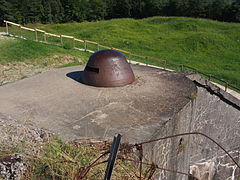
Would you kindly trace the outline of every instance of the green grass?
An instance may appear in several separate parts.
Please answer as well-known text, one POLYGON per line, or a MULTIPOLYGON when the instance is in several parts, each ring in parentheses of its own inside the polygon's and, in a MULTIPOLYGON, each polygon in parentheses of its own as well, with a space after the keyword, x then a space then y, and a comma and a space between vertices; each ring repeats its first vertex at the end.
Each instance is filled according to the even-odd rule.
MULTIPOLYGON (((129 19, 116 19, 107 21, 91 22, 77 23, 46 25, 36 25, 34 26, 52 33, 70 35, 82 39, 91 40, 107 46, 114 47, 132 52, 141 55, 161 58, 173 63, 189 65, 205 73, 208 73, 227 80, 232 83, 240 86, 240 24, 234 23, 226 23, 203 19, 199 19, 179 17, 153 17, 139 20, 129 19)), ((155 61, 150 61, 151 64, 162 65, 155 61)), ((145 63, 146 60, 136 59, 145 63)))
POLYGON ((12 39, 14 40, 1 40, 0 43, 1 50, 0 55, 0 64, 4 64, 14 62, 24 62, 34 64, 40 64, 47 65, 49 64, 45 64, 43 61, 39 61, 47 58, 51 58, 51 56, 58 55, 62 55, 71 56, 82 59, 85 63, 86 62, 90 54, 85 52, 78 51, 71 49, 65 49, 61 47, 47 44, 44 44, 28 40, 16 39, 12 39))
POLYGON ((78 64, 80 63, 75 61, 70 63, 57 66, 56 68, 62 68, 74 66, 80 65, 78 64))
MULTIPOLYGON (((79 179, 77 175, 95 161, 99 157, 106 152, 110 150, 110 142, 100 141, 95 143, 86 141, 87 142, 65 142, 61 140, 58 136, 54 135, 48 138, 44 144, 34 145, 35 151, 31 151, 33 147, 30 142, 20 142, 16 147, 12 147, 12 149, 0 150, 0 159, 8 157, 13 153, 21 153, 24 157, 23 161, 27 167, 21 180, 50 180, 54 179, 59 180, 68 180, 79 179)), ((138 174, 139 170, 133 162, 118 160, 117 159, 112 176, 112 179, 139 179, 133 175, 138 174)), ((107 160, 109 155, 107 152, 106 155, 99 159, 89 171, 86 175, 84 179, 94 180, 97 179, 104 179, 105 172, 107 165, 107 160)), ((134 152, 128 149, 128 151, 121 150, 118 155, 125 158, 131 158, 135 157, 134 152)), ((128 148, 127 144, 121 144, 121 148, 122 147, 128 148)), ((150 168, 143 168, 146 172, 150 168)), ((141 179, 147 179, 147 172, 145 178, 141 179)))

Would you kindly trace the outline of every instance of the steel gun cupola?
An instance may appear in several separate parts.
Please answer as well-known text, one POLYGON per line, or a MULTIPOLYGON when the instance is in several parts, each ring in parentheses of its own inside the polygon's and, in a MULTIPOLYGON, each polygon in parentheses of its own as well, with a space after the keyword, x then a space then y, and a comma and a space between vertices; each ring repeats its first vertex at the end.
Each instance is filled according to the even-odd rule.
POLYGON ((81 78, 82 82, 85 84, 98 87, 118 87, 127 85, 133 83, 135 79, 135 77, 131 67, 128 63, 124 55, 118 51, 110 49, 103 49, 105 50, 100 50, 91 55, 87 64, 84 70, 83 75, 81 78))

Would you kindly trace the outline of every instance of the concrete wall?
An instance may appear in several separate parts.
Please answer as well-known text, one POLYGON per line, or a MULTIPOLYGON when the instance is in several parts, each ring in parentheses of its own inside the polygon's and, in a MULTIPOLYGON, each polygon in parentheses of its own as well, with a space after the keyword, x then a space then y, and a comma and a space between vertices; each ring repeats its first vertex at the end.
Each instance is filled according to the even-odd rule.
MULTIPOLYGON (((239 158, 240 142, 240 101, 199 76, 191 75, 188 77, 193 80, 198 88, 196 98, 192 97, 191 101, 169 121, 158 130, 158 135, 154 138, 181 133, 192 132, 201 132, 211 137, 223 146, 227 151, 231 151, 236 161, 240 162, 239 158)), ((202 180, 222 180, 234 177, 236 178, 238 171, 233 163, 219 147, 204 137, 199 135, 191 135, 189 136, 179 137, 169 140, 165 140, 154 143, 145 147, 145 152, 148 152, 147 158, 152 160, 161 167, 181 171, 186 173, 191 172, 197 177, 202 180)), ((188 179, 187 176, 169 172, 160 171, 156 174, 155 179, 168 180, 177 180, 188 179)))
MULTIPOLYGON (((193 117, 191 123, 191 131, 201 132, 209 136, 219 143, 228 151, 232 152, 235 158, 239 163, 240 138, 240 101, 229 94, 203 79, 198 76, 190 76, 195 82, 198 87, 198 91, 196 100, 194 100, 192 108, 193 108, 193 117)), ((230 178, 234 174, 231 172, 235 171, 235 177, 237 172, 233 163, 225 154, 221 149, 204 137, 198 136, 191 136, 189 143, 188 155, 190 160, 190 165, 198 164, 198 162, 203 163, 209 163, 213 164, 208 168, 208 176, 203 176, 200 178, 209 180, 214 179, 225 179, 230 178), (228 164, 228 166, 220 166, 224 164, 228 164)), ((204 171, 207 172, 206 168, 204 171)))

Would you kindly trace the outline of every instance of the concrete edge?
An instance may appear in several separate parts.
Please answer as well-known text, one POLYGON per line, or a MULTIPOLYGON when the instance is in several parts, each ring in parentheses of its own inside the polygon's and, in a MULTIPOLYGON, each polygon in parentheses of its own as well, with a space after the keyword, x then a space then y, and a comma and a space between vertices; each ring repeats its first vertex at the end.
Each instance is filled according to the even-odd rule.
MULTIPOLYGON (((217 83, 207 80, 199 75, 197 74, 193 74, 191 73, 190 75, 186 75, 186 77, 193 81, 195 81, 201 84, 207 88, 210 88, 214 93, 224 97, 226 99, 234 103, 240 107, 240 94, 234 90, 228 89, 225 92, 225 87, 217 83)), ((152 65, 150 65, 143 63, 137 62, 132 60, 128 60, 128 61, 130 64, 134 64, 151 67, 159 69, 161 69, 169 71, 175 71, 170 69, 169 69, 152 65)))

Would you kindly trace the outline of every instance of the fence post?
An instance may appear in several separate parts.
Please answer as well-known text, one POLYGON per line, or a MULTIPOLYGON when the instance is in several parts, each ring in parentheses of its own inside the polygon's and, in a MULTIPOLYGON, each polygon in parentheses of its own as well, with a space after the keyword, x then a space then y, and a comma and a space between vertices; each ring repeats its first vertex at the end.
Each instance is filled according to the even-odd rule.
POLYGON ((226 82, 225 85, 225 91, 227 91, 228 87, 228 82, 226 82))
POLYGON ((97 49, 99 52, 100 47, 99 49, 99 42, 97 45, 97 49))
POLYGON ((47 42, 46 33, 45 31, 44 34, 44 42, 47 42))
POLYGON ((34 28, 35 32, 35 40, 38 41, 38 36, 36 28, 35 30, 34 28))
POLYGON ((87 43, 85 39, 84 41, 84 48, 86 52, 87 50, 87 43))
POLYGON ((20 38, 23 38, 22 32, 22 28, 21 25, 18 26, 20 30, 20 38))
POLYGON ((7 21, 5 21, 6 25, 6 30, 7 36, 9 34, 8 25, 7 21))
POLYGON ((107 168, 105 174, 104 180, 110 180, 111 178, 112 172, 117 156, 118 150, 120 145, 121 137, 123 137, 119 134, 116 134, 114 137, 113 142, 111 148, 109 157, 108 162, 107 168))
POLYGON ((75 47, 75 40, 73 36, 73 50, 75 47))
POLYGON ((208 80, 211 81, 211 75, 209 75, 208 80))
POLYGON ((62 47, 63 47, 63 42, 62 35, 60 35, 60 39, 62 47))
POLYGON ((183 71, 183 65, 181 65, 181 71, 183 71))
POLYGON ((148 65, 148 57, 146 55, 145 60, 146 58, 146 63, 145 63, 147 67, 148 65))

